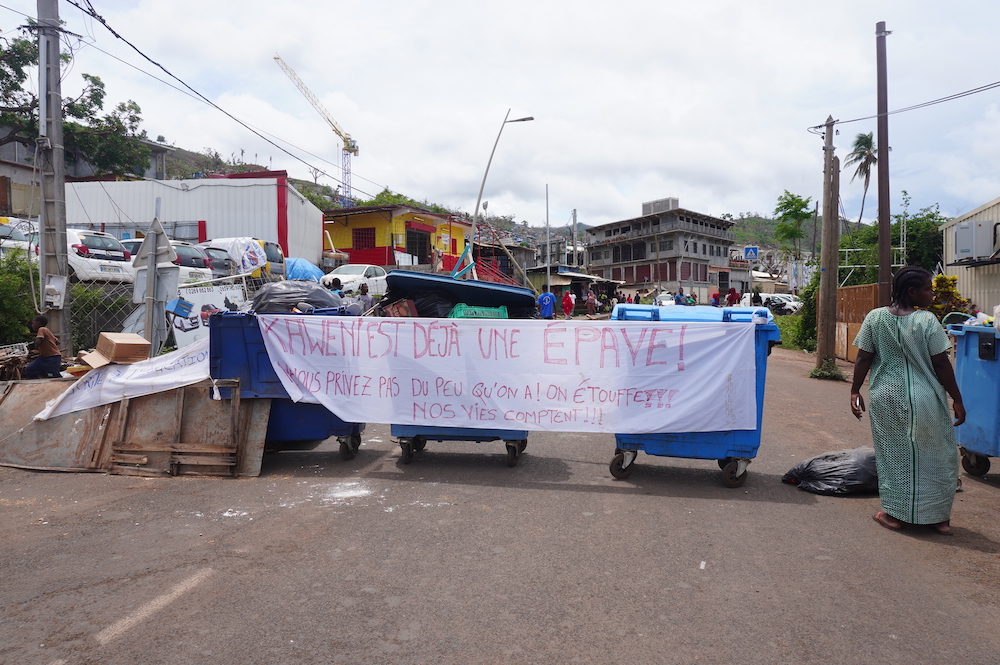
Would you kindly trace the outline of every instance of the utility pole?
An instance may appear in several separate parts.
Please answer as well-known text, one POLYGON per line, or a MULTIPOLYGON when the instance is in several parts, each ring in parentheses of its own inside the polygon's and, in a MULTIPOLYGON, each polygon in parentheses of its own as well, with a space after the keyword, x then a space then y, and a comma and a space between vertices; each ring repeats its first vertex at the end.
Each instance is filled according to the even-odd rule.
POLYGON ((838 260, 839 217, 837 209, 837 203, 839 199, 839 159, 835 157, 833 144, 834 120, 829 115, 825 125, 823 199, 823 217, 821 255, 821 273, 820 288, 817 311, 817 339, 816 368, 821 367, 828 357, 832 359, 835 355, 838 260))
POLYGON ((577 248, 576 241, 577 243, 577 212, 574 208, 572 211, 573 226, 572 235, 572 254, 573 258, 572 263, 575 271, 579 271, 577 248))
POLYGON ((550 282, 551 278, 551 238, 549 222, 549 210, 548 187, 546 183, 545 190, 546 218, 546 284, 551 292, 551 286, 550 282))
POLYGON ((49 322, 47 327, 59 338, 60 348, 64 355, 73 355, 69 295, 63 294, 61 308, 49 310, 45 304, 47 297, 47 285, 51 282, 65 289, 68 275, 66 228, 65 185, 65 166, 61 104, 60 63, 60 37, 58 0, 37 0, 39 67, 39 136, 37 140, 40 156, 41 188, 42 201, 39 228, 39 271, 41 286, 41 303, 49 322))
POLYGON ((887 70, 885 37, 892 32, 885 30, 885 22, 878 22, 876 26, 877 46, 877 110, 878 114, 877 125, 878 217, 879 301, 882 306, 889 306, 891 298, 891 229, 890 206, 889 160, 887 81, 887 70))

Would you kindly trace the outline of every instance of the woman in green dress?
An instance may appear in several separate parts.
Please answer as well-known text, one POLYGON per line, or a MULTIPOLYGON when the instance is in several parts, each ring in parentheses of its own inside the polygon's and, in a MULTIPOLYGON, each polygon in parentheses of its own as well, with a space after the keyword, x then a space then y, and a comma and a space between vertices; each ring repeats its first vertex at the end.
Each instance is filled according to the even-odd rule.
POLYGON ((931 273, 921 268, 908 266, 901 269, 893 279, 891 305, 869 312, 853 344, 859 348, 851 391, 852 413, 860 420, 866 405, 859 391, 870 369, 869 396, 871 421, 882 508, 873 517, 881 526, 898 531, 908 524, 930 525, 938 534, 951 535, 950 516, 957 484, 959 462, 953 427, 965 422, 965 410, 948 354, 950 344, 947 334, 935 316, 926 310, 933 300, 931 273), (953 423, 945 392, 952 397, 955 418, 953 423))

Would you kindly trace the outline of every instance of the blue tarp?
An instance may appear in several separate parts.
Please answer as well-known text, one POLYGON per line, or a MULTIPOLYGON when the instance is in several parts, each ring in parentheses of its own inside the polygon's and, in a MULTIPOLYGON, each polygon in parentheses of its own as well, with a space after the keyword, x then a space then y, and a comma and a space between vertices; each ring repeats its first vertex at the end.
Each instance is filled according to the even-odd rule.
POLYGON ((318 282, 324 273, 317 267, 305 259, 299 258, 285 258, 286 278, 292 280, 310 280, 318 282))

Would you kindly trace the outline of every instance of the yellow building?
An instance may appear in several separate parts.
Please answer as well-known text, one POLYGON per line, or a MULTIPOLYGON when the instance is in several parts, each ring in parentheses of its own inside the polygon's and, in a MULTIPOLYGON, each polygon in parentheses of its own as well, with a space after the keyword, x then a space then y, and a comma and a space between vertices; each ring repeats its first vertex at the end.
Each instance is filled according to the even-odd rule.
POLYGON ((403 205, 386 205, 325 211, 324 216, 324 250, 337 249, 349 255, 351 263, 363 263, 385 266, 432 265, 435 270, 449 271, 453 268, 469 240, 471 224, 457 216, 429 212, 419 208, 403 205))

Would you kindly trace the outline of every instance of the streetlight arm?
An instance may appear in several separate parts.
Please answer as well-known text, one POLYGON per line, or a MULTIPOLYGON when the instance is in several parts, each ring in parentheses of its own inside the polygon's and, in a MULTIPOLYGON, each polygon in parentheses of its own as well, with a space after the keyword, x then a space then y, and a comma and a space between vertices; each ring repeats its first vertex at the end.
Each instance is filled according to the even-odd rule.
POLYGON ((504 127, 508 120, 510 110, 509 108, 501 126, 490 155, 478 195, 474 213, 472 228, 472 242, 474 246, 478 226, 479 210, 481 201, 489 169, 497 146, 504 127))

